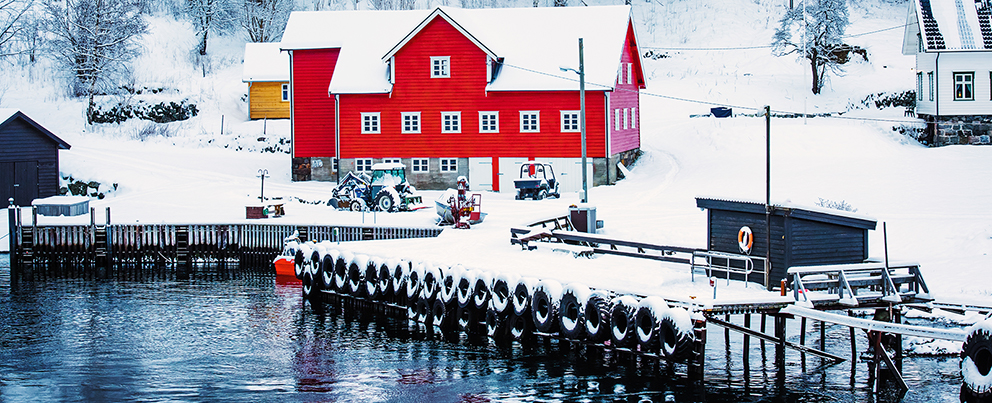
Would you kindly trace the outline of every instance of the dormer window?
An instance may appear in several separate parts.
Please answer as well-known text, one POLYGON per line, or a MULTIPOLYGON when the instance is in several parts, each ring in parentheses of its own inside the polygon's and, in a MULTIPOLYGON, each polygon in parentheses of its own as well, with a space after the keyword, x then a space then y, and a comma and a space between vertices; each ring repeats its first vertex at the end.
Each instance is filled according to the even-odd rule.
POLYGON ((431 78, 450 78, 450 56, 436 56, 430 58, 431 62, 431 78))

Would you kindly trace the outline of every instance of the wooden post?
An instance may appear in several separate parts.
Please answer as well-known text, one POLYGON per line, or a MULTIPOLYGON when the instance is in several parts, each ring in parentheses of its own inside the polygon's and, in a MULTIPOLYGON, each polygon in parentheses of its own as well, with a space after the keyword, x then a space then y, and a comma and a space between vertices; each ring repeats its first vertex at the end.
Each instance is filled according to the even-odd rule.
MULTIPOLYGON (((749 359, 749 346, 750 336, 746 334, 743 337, 743 360, 746 368, 747 368, 749 359)), ((748 314, 744 314, 744 327, 749 328, 750 330, 751 322, 751 314, 747 313, 748 314)))
POLYGON ((820 349, 821 351, 825 351, 825 341, 826 337, 825 332, 826 334, 825 329, 827 325, 825 321, 820 321, 820 337, 819 341, 820 349))
POLYGON ((693 356, 688 363, 688 373, 691 379, 698 381, 702 381, 704 374, 706 335, 706 319, 693 320, 693 330, 695 337, 695 342, 693 346, 693 356))
POLYGON ((9 204, 8 209, 8 233, 10 264, 10 280, 11 286, 19 282, 20 274, 20 266, 18 263, 18 255, 17 250, 18 244, 17 240, 18 236, 17 234, 16 217, 18 210, 14 203, 14 199, 12 197, 8 199, 9 204))
MULTIPOLYGON (((851 354, 852 358, 852 362, 856 362, 857 360, 856 336, 854 327, 850 327, 851 354)), ((852 310, 848 310, 848 316, 853 317, 854 315, 852 310)))

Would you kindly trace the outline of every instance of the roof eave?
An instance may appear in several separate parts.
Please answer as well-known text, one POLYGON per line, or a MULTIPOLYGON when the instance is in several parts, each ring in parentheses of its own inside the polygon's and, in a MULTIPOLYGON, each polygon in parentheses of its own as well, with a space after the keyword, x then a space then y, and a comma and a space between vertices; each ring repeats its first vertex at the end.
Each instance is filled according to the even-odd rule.
POLYGON ((422 21, 399 42, 384 55, 381 59, 384 63, 391 58, 417 35, 422 30, 437 17, 440 17, 450 24, 490 57, 495 59, 499 56, 475 37, 439 7, 438 7, 422 21))
POLYGON ((22 112, 18 111, 0 124, 0 129, 16 118, 20 118, 40 132, 44 134, 56 143, 59 149, 69 150, 72 147, 66 142, 47 129, 42 126, 30 118, 22 112))

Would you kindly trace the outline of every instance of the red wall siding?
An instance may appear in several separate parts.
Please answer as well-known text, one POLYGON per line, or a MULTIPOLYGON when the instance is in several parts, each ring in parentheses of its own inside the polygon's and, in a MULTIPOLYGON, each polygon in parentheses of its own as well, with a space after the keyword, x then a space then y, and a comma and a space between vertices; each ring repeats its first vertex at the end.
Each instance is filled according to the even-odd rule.
POLYGON ((621 67, 618 74, 616 90, 611 94, 610 103, 610 121, 613 131, 611 137, 611 152, 615 154, 621 152, 640 147, 640 113, 638 90, 643 83, 643 78, 639 74, 640 66, 635 64, 632 69, 628 69, 628 65, 639 62, 635 57, 637 50, 632 26, 628 24, 628 30, 621 59, 621 67), (623 129, 624 109, 634 111, 632 117, 628 119, 628 129, 623 129), (616 116, 614 110, 621 109, 620 117, 621 119, 620 130, 616 130, 615 120, 616 116), (631 84, 627 84, 627 76, 632 70, 633 74, 630 80, 631 84), (631 119, 635 122, 636 126, 630 123, 631 119))
MULTIPOLYGON (((486 54, 441 18, 436 18, 395 55, 395 82, 392 94, 342 94, 340 101, 342 158, 437 157, 533 156, 548 157, 577 157, 581 156, 580 133, 561 133, 560 110, 579 110, 579 92, 486 92, 486 54), (430 56, 451 56, 451 78, 430 78, 430 56), (540 110, 540 133, 520 133, 520 114, 524 110, 540 110), (441 133, 441 111, 461 111, 461 134, 441 133), (479 133, 479 111, 499 111, 499 134, 479 133), (401 112, 421 112, 421 134, 401 134, 401 112), (380 112, 380 134, 361 134, 360 120, 361 112, 380 112)), ((605 157, 604 92, 588 91, 586 96, 588 157, 605 157)))
POLYGON ((340 49, 325 49, 296 50, 292 53, 293 111, 293 157, 329 157, 335 155, 334 117, 335 111, 334 98, 328 95, 328 88, 340 49))

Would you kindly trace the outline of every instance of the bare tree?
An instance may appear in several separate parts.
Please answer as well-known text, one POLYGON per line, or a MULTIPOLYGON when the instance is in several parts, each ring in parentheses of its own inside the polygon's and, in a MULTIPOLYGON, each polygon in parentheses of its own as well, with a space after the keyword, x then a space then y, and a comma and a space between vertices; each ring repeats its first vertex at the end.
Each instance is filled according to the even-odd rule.
POLYGON ((48 43, 52 55, 71 76, 73 96, 88 96, 87 118, 90 122, 95 110, 94 97, 97 93, 115 88, 127 79, 128 62, 138 54, 137 37, 146 31, 146 25, 134 0, 42 0, 51 39, 48 43))
POLYGON ((843 69, 835 51, 843 45, 844 32, 849 23, 847 6, 845 0, 805 0, 794 8, 787 11, 773 37, 773 52, 778 56, 796 53, 802 58, 810 61, 812 73, 812 93, 820 94, 827 72, 841 73, 843 69))
POLYGON ((21 23, 22 18, 32 6, 32 0, 0 0, 0 57, 20 53, 11 47, 19 32, 24 27, 21 23))
POLYGON ((217 33, 228 32, 238 25, 239 6, 232 0, 186 0, 186 6, 185 15, 193 24, 199 39, 197 51, 200 56, 206 55, 208 37, 211 32, 217 33))
POLYGON ((244 4, 241 22, 242 26, 246 31, 250 42, 272 42, 280 39, 293 6, 293 0, 244 0, 244 4))

